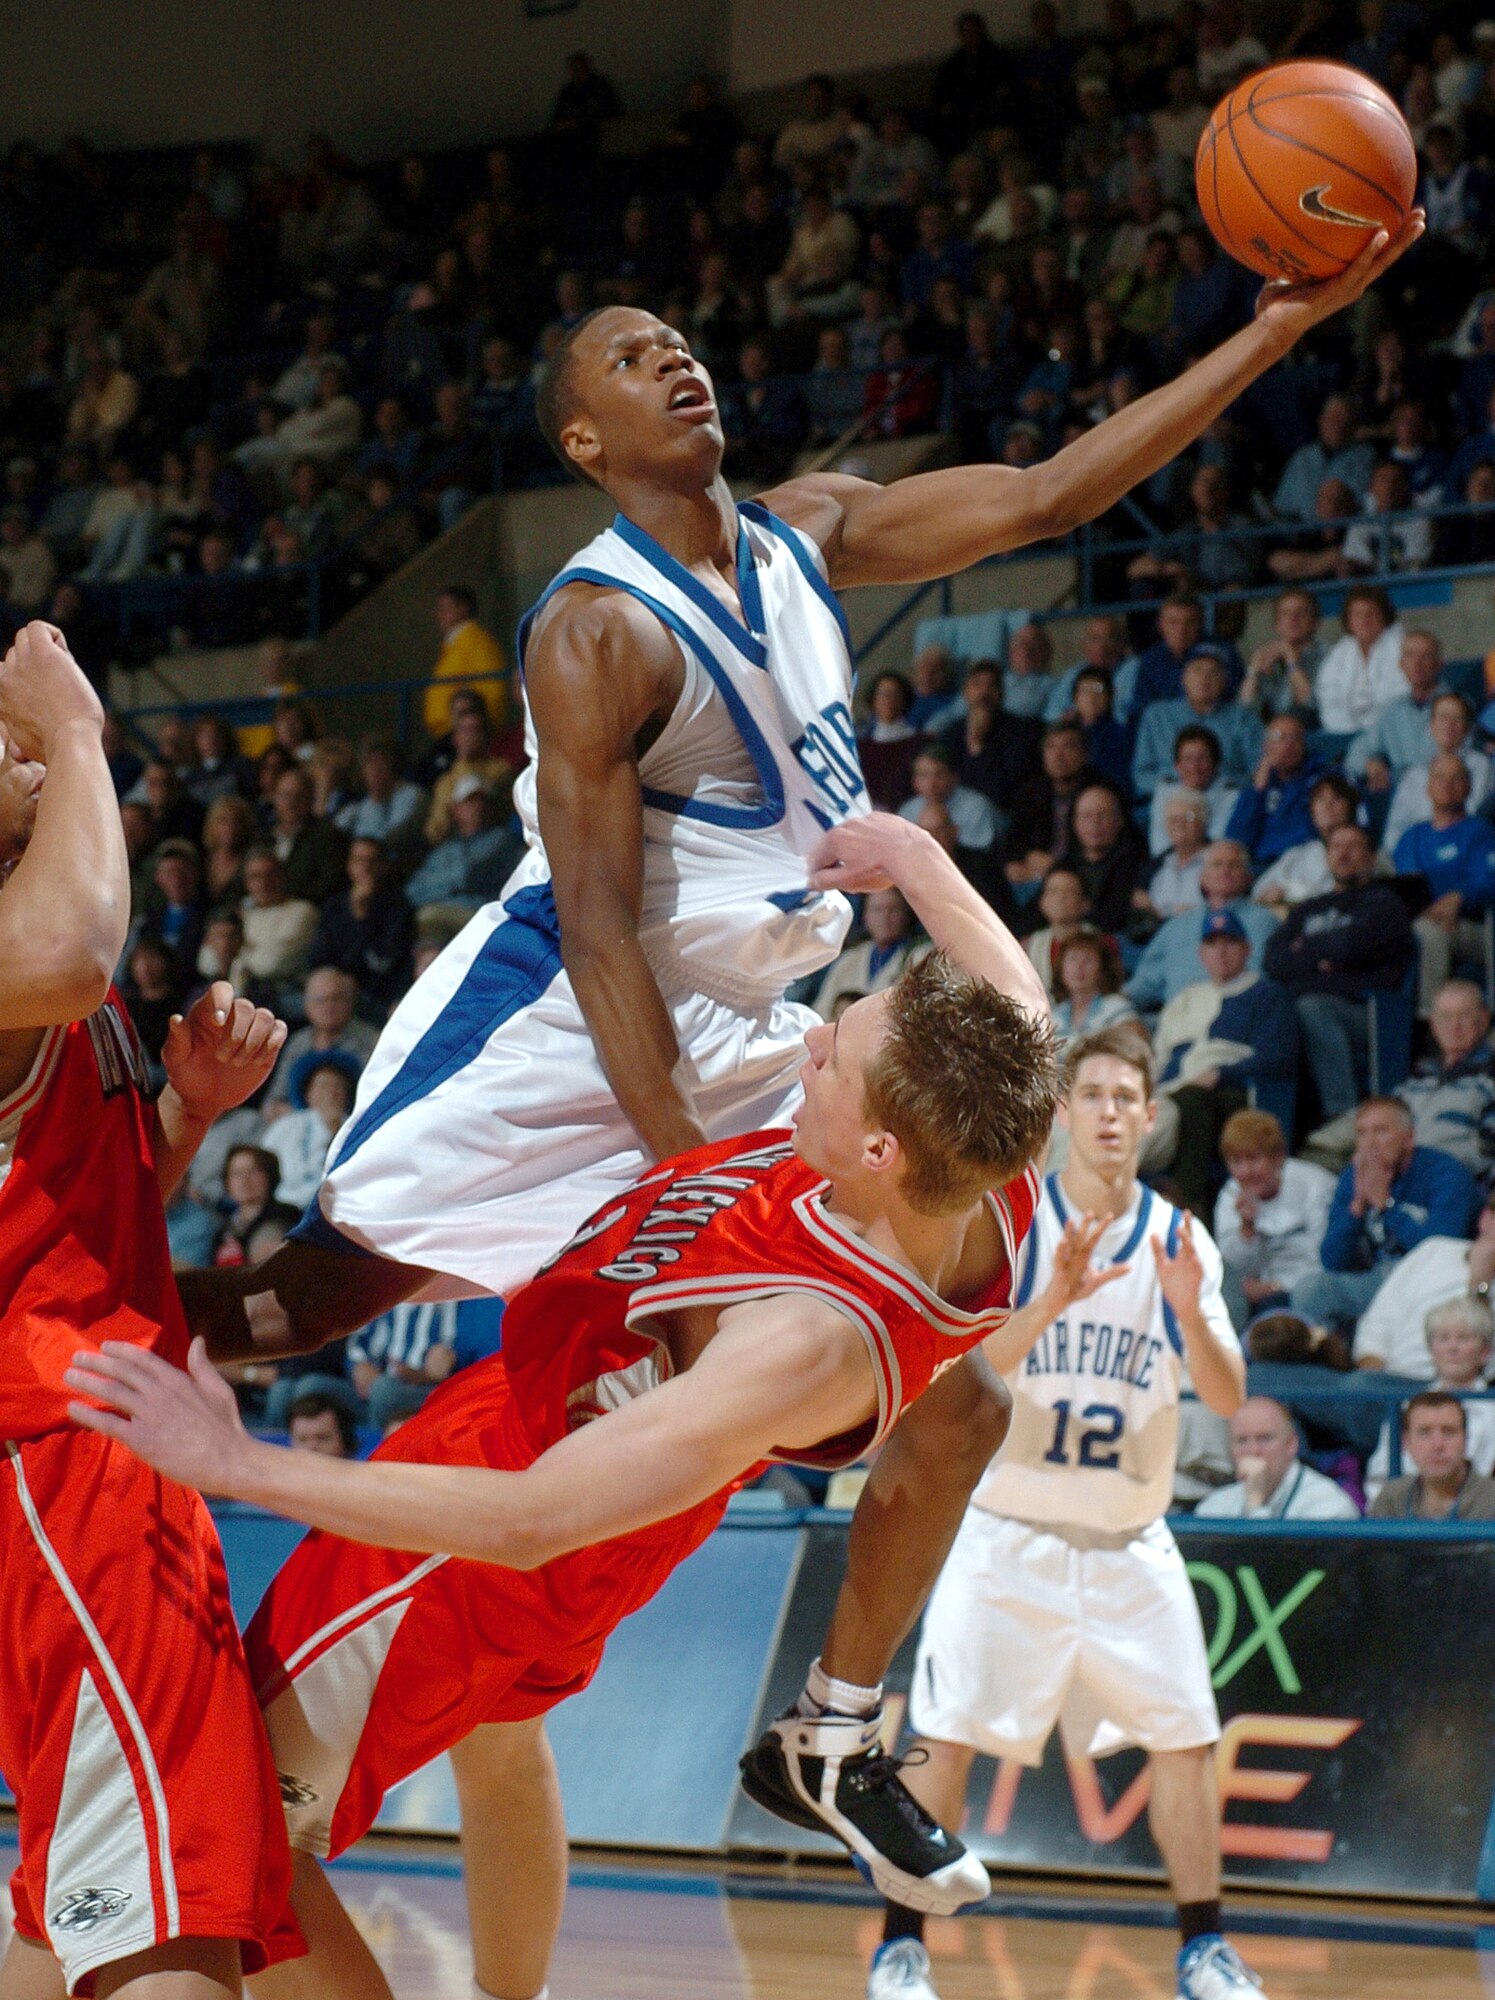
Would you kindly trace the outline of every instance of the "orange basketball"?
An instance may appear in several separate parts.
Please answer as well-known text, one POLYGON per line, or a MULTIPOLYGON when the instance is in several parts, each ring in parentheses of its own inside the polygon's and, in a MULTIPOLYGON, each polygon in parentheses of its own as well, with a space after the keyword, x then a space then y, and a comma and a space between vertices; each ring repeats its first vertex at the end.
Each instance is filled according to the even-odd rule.
POLYGON ((1396 230, 1413 204, 1417 179, 1416 148, 1398 105, 1376 83, 1350 66, 1303 60, 1274 65, 1249 77, 1218 105, 1201 137, 1196 155, 1196 186, 1201 211, 1214 236, 1231 256, 1266 277, 1304 281, 1331 277, 1356 258, 1375 229, 1396 230))

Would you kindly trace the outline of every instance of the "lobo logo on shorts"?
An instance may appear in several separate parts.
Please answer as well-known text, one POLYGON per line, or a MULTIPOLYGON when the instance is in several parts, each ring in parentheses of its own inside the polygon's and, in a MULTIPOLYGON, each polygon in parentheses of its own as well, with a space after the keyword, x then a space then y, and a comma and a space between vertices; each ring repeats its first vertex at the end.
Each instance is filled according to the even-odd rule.
POLYGON ((120 1915, 133 1898, 130 1891, 109 1887, 89 1887, 75 1892, 67 1897, 52 1914, 48 1924, 51 1931, 69 1934, 86 1932, 120 1915))
POLYGON ((277 1775, 282 1803, 287 1808, 305 1807, 317 1803, 322 1795, 317 1789, 305 1781, 280 1771, 277 1775))

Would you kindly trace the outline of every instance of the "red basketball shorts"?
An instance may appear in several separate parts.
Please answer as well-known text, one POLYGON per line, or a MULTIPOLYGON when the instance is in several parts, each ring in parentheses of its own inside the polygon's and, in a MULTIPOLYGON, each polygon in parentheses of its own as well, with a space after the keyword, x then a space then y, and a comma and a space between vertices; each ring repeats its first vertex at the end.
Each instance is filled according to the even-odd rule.
POLYGON ((12 1882, 18 1931, 53 1950, 72 1992, 90 1993, 97 1968, 179 1937, 238 1939, 247 1971, 301 1951, 289 1909, 290 1859, 273 1767, 234 1620, 218 1537, 201 1498, 155 1475, 121 1445, 81 1429, 0 1446, 0 1765, 18 1801, 21 1860, 12 1882))
MULTIPOLYGON (((655 1594, 671 1572, 709 1535, 724 1511, 725 1495, 664 1523, 523 1573, 469 1560, 382 1550, 314 1532, 291 1553, 245 1634, 251 1677, 266 1718, 293 1846, 321 1856, 338 1855, 371 1827, 387 1790, 458 1743, 481 1724, 532 1719, 588 1685, 615 1625, 655 1594)), ((500 1357, 458 1375, 380 1447, 375 1458, 524 1470, 538 1455, 523 1426, 500 1357)))

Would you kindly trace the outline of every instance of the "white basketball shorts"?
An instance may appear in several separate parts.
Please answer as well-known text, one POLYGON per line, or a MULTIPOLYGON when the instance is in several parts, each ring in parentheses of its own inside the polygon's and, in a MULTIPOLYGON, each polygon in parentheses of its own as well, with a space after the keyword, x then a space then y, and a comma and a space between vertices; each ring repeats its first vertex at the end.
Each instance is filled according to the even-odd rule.
MULTIPOLYGON (((473 919, 396 1008, 360 1081, 353 1113, 335 1141, 321 1188, 293 1235, 350 1252, 370 1252, 442 1274, 418 1295, 427 1299, 510 1293, 560 1250, 592 1212, 651 1165, 616 1102, 563 968, 547 884, 490 906, 473 919)), ((809 1009, 778 1000, 749 1012, 690 991, 665 995, 697 1110, 712 1141, 788 1124, 798 1106, 805 1031, 818 1020, 809 1009)))
POLYGON ((1068 1751, 1099 1757, 1133 1744, 1152 1752, 1212 1745, 1221 1735, 1199 1612, 1177 1543, 1162 1520, 1128 1540, 1071 1529, 1062 1532, 998 1516, 969 1507, 926 1612, 911 1691, 910 1719, 917 1733, 1036 1767, 1057 1721, 1068 1751))

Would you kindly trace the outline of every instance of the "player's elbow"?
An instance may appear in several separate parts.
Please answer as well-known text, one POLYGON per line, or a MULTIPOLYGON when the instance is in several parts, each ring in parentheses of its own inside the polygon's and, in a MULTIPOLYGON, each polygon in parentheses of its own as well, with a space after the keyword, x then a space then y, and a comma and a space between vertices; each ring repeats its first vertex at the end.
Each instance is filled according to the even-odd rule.
POLYGON ((564 1551, 553 1527, 531 1503, 507 1489, 500 1503, 491 1510, 480 1531, 479 1559, 500 1567, 521 1572, 535 1571, 564 1551))
POLYGON ((102 1006, 109 992, 118 950, 106 958, 103 948, 89 940, 58 940, 49 948, 18 951, 12 962, 19 976, 13 990, 8 990, 0 1007, 0 1028, 47 1027, 86 1019, 102 1006))
POLYGON ((1031 529, 1031 541, 1046 541, 1063 537, 1087 522, 1100 510, 1094 498, 1094 488, 1075 476, 1055 457, 1023 472, 1023 514, 1031 529))

